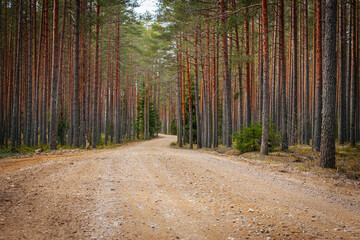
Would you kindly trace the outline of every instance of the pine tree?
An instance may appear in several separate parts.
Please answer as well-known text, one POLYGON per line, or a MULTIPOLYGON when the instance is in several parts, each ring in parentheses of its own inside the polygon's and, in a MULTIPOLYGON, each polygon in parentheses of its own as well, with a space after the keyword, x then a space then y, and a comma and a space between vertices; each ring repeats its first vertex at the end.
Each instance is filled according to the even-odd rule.
POLYGON ((335 151, 336 121, 336 113, 335 109, 336 103, 336 87, 337 65, 336 38, 337 14, 337 0, 326 0, 325 7, 325 23, 324 28, 325 32, 324 37, 324 70, 323 89, 322 128, 320 155, 320 166, 326 168, 335 168, 335 151))
POLYGON ((73 133, 74 139, 73 143, 75 147, 80 147, 80 106, 79 97, 80 99, 79 92, 79 71, 80 67, 79 62, 79 43, 80 45, 79 39, 80 31, 79 33, 80 23, 80 0, 76 0, 75 21, 75 43, 74 64, 74 96, 73 117, 73 133))
POLYGON ((263 90, 263 102, 262 125, 262 131, 261 150, 261 154, 266 155, 268 154, 268 150, 269 128, 269 74, 269 70, 268 47, 268 19, 267 0, 262 0, 262 19, 263 29, 262 27, 263 33, 263 50, 262 48, 264 59, 264 67, 263 90))

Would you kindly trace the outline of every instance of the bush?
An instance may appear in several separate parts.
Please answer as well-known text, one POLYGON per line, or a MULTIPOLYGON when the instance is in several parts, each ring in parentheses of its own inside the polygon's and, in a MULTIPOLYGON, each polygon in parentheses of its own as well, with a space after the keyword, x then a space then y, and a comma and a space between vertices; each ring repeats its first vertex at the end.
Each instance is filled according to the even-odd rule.
MULTIPOLYGON (((233 134, 233 138, 235 141, 235 148, 241 152, 241 153, 255 151, 259 151, 261 146, 262 131, 262 127, 260 123, 256 123, 258 124, 252 124, 248 127, 243 126, 242 130, 233 134)), ((273 151, 276 147, 280 145, 280 134, 275 132, 274 128, 272 124, 270 124, 269 129, 269 151, 273 151)))

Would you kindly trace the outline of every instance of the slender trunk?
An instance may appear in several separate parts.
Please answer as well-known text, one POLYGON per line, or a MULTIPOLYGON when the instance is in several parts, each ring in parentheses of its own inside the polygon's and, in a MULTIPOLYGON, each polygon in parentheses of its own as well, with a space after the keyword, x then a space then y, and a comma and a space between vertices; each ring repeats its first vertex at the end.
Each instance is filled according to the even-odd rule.
POLYGON ((194 45, 195 50, 194 55, 194 64, 195 84, 195 103, 196 113, 197 133, 197 149, 202 148, 201 135, 202 134, 201 127, 200 111, 199 106, 199 99, 198 80, 198 27, 197 25, 194 34, 194 45))
POLYGON ((268 19, 267 0, 262 0, 262 16, 263 32, 262 30, 263 38, 263 45, 264 67, 263 90, 263 103, 262 126, 262 131, 261 150, 261 154, 263 155, 267 155, 268 153, 269 126, 269 70, 268 47, 268 19))
MULTIPOLYGON (((100 143, 101 136, 102 116, 102 60, 101 62, 102 57, 101 55, 102 53, 101 48, 102 41, 99 41, 99 52, 98 57, 99 61, 98 72, 98 88, 97 86, 98 92, 98 96, 97 100, 95 97, 95 101, 97 101, 98 106, 97 115, 98 113, 97 120, 97 128, 96 126, 97 140, 96 145, 99 145, 100 143)), ((102 31, 103 30, 99 29, 99 38, 100 40, 100 35, 102 35, 102 31)))
POLYGON ((80 9, 80 0, 76 0, 75 21, 75 42, 74 49, 75 47, 74 58, 74 95, 73 116, 73 145, 76 147, 80 147, 80 138, 79 140, 80 132, 80 112, 79 91, 79 67, 80 69, 79 60, 79 41, 80 9))
POLYGON ((321 0, 317 0, 317 6, 316 13, 317 11, 316 28, 316 41, 317 39, 316 46, 316 81, 315 102, 316 100, 315 107, 315 121, 313 145, 314 150, 320 151, 321 137, 321 127, 322 117, 321 113, 322 105, 322 21, 321 23, 322 15, 322 9, 321 0))
POLYGON ((352 10, 351 19, 353 28, 352 33, 352 58, 351 77, 350 98, 350 145, 355 147, 356 139, 356 87, 356 83, 358 80, 356 76, 357 76, 357 72, 358 68, 357 63, 357 49, 356 45, 357 39, 356 22, 356 0, 352 0, 351 5, 352 10))
MULTIPOLYGON (((223 47, 222 45, 223 52, 224 76, 224 126, 225 130, 224 137, 225 141, 224 143, 227 147, 231 147, 232 145, 232 122, 231 115, 232 117, 231 110, 231 78, 229 75, 228 52, 227 31, 223 29, 222 38, 223 47)), ((227 21, 227 17, 225 14, 227 10, 227 1, 225 0, 221 0, 221 14, 222 12, 221 21, 222 25, 226 25, 227 21)))
POLYGON ((106 93, 105 92, 106 100, 105 119, 106 123, 105 132, 105 145, 107 145, 109 132, 110 118, 109 120, 110 108, 109 110, 110 104, 109 105, 110 97, 110 92, 109 94, 110 88, 110 82, 112 81, 111 76, 111 72, 110 53, 110 45, 111 35, 110 26, 112 25, 109 25, 109 30, 108 45, 107 52, 108 50, 107 61, 107 74, 106 93))
POLYGON ((121 108, 120 101, 121 103, 120 90, 120 22, 119 24, 120 19, 119 18, 117 23, 116 41, 116 45, 115 49, 116 53, 116 73, 115 84, 116 92, 115 90, 116 110, 116 117, 115 136, 115 141, 116 143, 120 143, 121 139, 121 125, 120 112, 121 108))
POLYGON ((339 111, 338 130, 338 138, 339 144, 343 144, 346 140, 346 47, 347 49, 346 42, 346 3, 340 0, 340 16, 339 21, 340 19, 339 28, 340 37, 339 39, 340 53, 339 80, 339 102, 338 107, 339 111))
MULTIPOLYGON (((271 75, 271 85, 270 110, 270 117, 273 124, 277 123, 276 122, 277 117, 275 109, 275 99, 276 83, 275 85, 276 79, 276 74, 277 76, 276 70, 277 60, 276 62, 277 56, 277 33, 278 35, 277 27, 278 29, 277 22, 277 18, 275 18, 275 24, 273 32, 272 51, 271 57, 272 59, 272 72, 273 73, 269 74, 269 79, 271 75)), ((270 83, 270 78, 269 80, 269 85, 270 83)))
POLYGON ((291 121, 292 129, 291 134, 292 144, 296 144, 298 141, 298 137, 297 131, 299 130, 297 121, 298 115, 298 93, 297 95, 298 87, 298 49, 297 38, 298 34, 297 27, 297 2, 296 0, 292 0, 293 10, 292 18, 293 26, 292 38, 293 44, 293 59, 292 66, 293 70, 292 83, 292 92, 293 90, 292 99, 292 123, 291 121))
POLYGON ((56 114, 57 106, 57 89, 58 73, 57 75, 58 69, 58 56, 59 46, 58 35, 59 5, 59 0, 54 0, 53 13, 53 23, 52 54, 52 61, 51 94, 51 105, 50 128, 50 149, 56 149, 57 145, 57 135, 58 131, 57 120, 57 112, 56 114))
POLYGON ((216 148, 218 147, 218 78, 216 72, 217 74, 216 57, 216 42, 218 42, 218 35, 217 33, 215 37, 215 25, 213 28, 213 64, 212 62, 213 68, 213 124, 212 122, 213 130, 213 147, 216 148))
MULTIPOLYGON (((263 85, 264 71, 263 66, 264 68, 264 63, 262 47, 263 43, 263 38, 262 31, 263 33, 262 24, 259 24, 259 33, 262 33, 260 34, 259 35, 259 46, 258 44, 259 50, 259 54, 258 52, 259 60, 259 70, 258 97, 258 105, 259 103, 258 112, 258 118, 259 122, 262 122, 263 102, 263 85)), ((259 22, 261 22, 261 15, 259 15, 259 22)))
POLYGON ((244 30, 245 32, 245 54, 246 58, 245 67, 245 91, 246 89, 245 96, 245 124, 246 126, 250 126, 251 120, 251 106, 250 99, 251 95, 250 88, 250 76, 249 49, 249 22, 247 18, 248 18, 248 11, 246 8, 245 13, 245 17, 246 17, 244 30))
POLYGON ((309 53, 308 32, 308 2, 309 1, 305 0, 305 37, 304 35, 305 41, 305 70, 304 75, 305 81, 305 96, 304 117, 304 143, 308 145, 310 144, 310 123, 309 102, 309 93, 310 89, 309 84, 309 53))
MULTIPOLYGON (((237 66, 238 84, 239 88, 238 93, 238 128, 239 130, 242 128, 243 122, 242 106, 243 102, 242 97, 242 76, 241 61, 238 60, 237 66)), ((239 31, 239 28, 237 24, 235 24, 235 35, 236 53, 238 58, 240 58, 241 55, 240 50, 239 31)), ((234 6, 236 6, 235 4, 235 0, 234 2, 234 6)))
POLYGON ((94 91, 93 102, 94 100, 93 109, 93 118, 92 137, 92 147, 95 149, 98 141, 97 123, 98 121, 98 98, 99 70, 99 30, 100 26, 99 25, 100 7, 99 3, 97 3, 96 14, 96 31, 95 35, 96 39, 95 48, 95 68, 94 87, 94 91))
POLYGON ((18 5, 19 3, 18 10, 18 18, 17 31, 17 35, 16 40, 17 38, 16 51, 16 60, 15 83, 13 89, 13 97, 12 116, 11 133, 12 147, 13 149, 21 145, 19 144, 21 143, 17 142, 18 136, 17 131, 19 126, 18 125, 19 100, 19 93, 20 71, 20 56, 21 34, 21 22, 22 4, 22 0, 19 0, 18 5))
MULTIPOLYGON (((180 54, 181 53, 177 52, 177 62, 178 66, 177 77, 177 100, 178 118, 178 141, 179 147, 181 147, 183 146, 182 135, 182 94, 182 86, 181 81, 182 83, 181 73, 182 69, 181 68, 180 54)), ((177 43, 177 47, 179 50, 179 43, 177 43)))
POLYGON ((280 10, 279 17, 279 26, 280 30, 279 37, 280 47, 279 51, 280 57, 279 55, 281 65, 280 67, 281 71, 280 75, 281 81, 281 121, 282 125, 281 126, 282 146, 282 150, 287 150, 288 148, 288 142, 287 123, 288 119, 287 118, 287 112, 286 89, 286 64, 285 43, 285 39, 284 24, 285 26, 284 17, 284 0, 279 0, 279 12, 280 10))
MULTIPOLYGON (((8 67, 7 58, 7 5, 7 0, 5 0, 3 9, 4 11, 4 21, 3 25, 2 25, 4 29, 3 32, 3 44, 4 42, 2 56, 3 64, 1 73, 1 84, 0 86, 1 96, 0 100, 2 103, 0 107, 0 147, 2 148, 4 144, 6 132, 6 127, 5 127, 7 120, 6 111, 7 113, 7 104, 5 92, 6 92, 6 80, 7 82, 6 75, 8 67)), ((0 9, 0 14, 3 14, 1 13, 2 9, 0 9)))
POLYGON ((43 64, 42 83, 41 101, 40 120, 40 143, 42 144, 46 144, 47 142, 47 121, 46 123, 47 107, 48 103, 47 98, 47 93, 49 78, 49 65, 50 59, 49 55, 50 41, 49 20, 49 16, 48 12, 49 4, 48 0, 45 0, 43 4, 44 16, 44 49, 43 56, 44 60, 43 64))
POLYGON ((192 121, 193 123, 192 116, 192 105, 191 90, 191 86, 190 69, 190 63, 188 51, 186 51, 186 57, 187 71, 188 87, 188 91, 189 97, 188 95, 189 105, 189 135, 190 149, 193 149, 193 136, 192 121))
POLYGON ((28 3, 28 67, 27 90, 26 111, 26 129, 25 140, 25 144, 29 147, 31 146, 32 126, 32 92, 33 78, 32 80, 33 75, 32 70, 33 70, 32 61, 32 39, 33 41, 32 32, 32 7, 31 0, 29 0, 28 3))

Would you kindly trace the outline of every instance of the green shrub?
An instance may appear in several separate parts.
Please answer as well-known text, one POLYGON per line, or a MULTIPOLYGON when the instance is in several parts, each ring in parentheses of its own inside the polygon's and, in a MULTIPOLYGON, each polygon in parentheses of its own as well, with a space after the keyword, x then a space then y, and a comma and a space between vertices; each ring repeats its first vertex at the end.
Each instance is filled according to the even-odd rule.
MULTIPOLYGON (((262 127, 260 123, 256 123, 258 124, 251 124, 249 127, 243 126, 242 130, 233 134, 233 138, 235 141, 235 148, 241 152, 241 153, 255 151, 259 151, 261 146, 262 131, 262 127)), ((280 134, 275 132, 274 128, 272 124, 270 124, 269 129, 269 151, 273 151, 276 147, 280 145, 280 134)))

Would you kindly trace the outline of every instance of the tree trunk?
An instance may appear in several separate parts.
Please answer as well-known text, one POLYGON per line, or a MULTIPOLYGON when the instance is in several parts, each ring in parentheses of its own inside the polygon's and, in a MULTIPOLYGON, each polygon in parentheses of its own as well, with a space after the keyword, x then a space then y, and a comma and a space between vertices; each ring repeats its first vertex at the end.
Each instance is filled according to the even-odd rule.
MULTIPOLYGON (((232 146, 232 122, 231 115, 232 117, 231 110, 231 77, 229 76, 228 53, 227 31, 223 29, 222 38, 223 47, 222 45, 223 52, 224 78, 224 123, 223 121, 225 133, 223 133, 225 142, 224 143, 225 146, 230 147, 232 146)), ((227 22, 227 17, 225 14, 227 11, 227 1, 225 0, 221 0, 221 22, 223 26, 225 26, 227 22)))
POLYGON ((355 146, 356 140, 356 83, 358 80, 356 76, 358 67, 357 64, 357 51, 356 42, 357 38, 356 25, 355 27, 356 21, 356 0, 352 0, 351 4, 352 12, 351 16, 350 16, 352 23, 353 28, 352 33, 352 60, 351 65, 352 63, 351 72, 351 77, 350 98, 350 144, 351 146, 355 146))
POLYGON ((340 12, 339 25, 339 32, 340 36, 339 40, 340 54, 339 61, 340 59, 339 74, 339 102, 338 107, 339 111, 338 122, 338 138, 339 144, 343 144, 346 140, 346 3, 341 0, 339 4, 340 9, 339 14, 340 12))
POLYGON ((195 84, 195 103, 196 113, 197 133, 197 147, 198 149, 202 148, 202 143, 201 138, 202 134, 201 127, 201 122, 199 104, 199 99, 198 80, 198 27, 197 25, 194 34, 194 46, 195 50, 194 57, 194 64, 195 84))
POLYGON ((75 37, 74 68, 74 95, 73 116, 73 145, 76 147, 80 147, 80 142, 79 138, 80 134, 80 112, 79 91, 79 67, 80 69, 79 60, 79 36, 80 14, 80 0, 76 0, 75 21, 75 37))
MULTIPOLYGON (((250 59, 249 52, 249 24, 248 19, 245 20, 245 25, 244 29, 245 33, 245 54, 246 58, 245 67, 245 91, 246 89, 245 96, 245 124, 246 126, 250 126, 251 120, 251 103, 250 99, 251 95, 250 86, 250 68, 249 57, 250 59)), ((246 8, 245 13, 245 15, 247 19, 248 17, 248 11, 246 8)))
POLYGON ((53 13, 53 21, 52 54, 52 65, 51 98, 51 104, 50 127, 50 149, 56 149, 57 145, 58 128, 57 123, 57 117, 58 117, 56 112, 57 108, 57 89, 58 73, 57 75, 58 69, 58 62, 59 42, 58 35, 59 5, 59 0, 54 0, 53 13))
POLYGON ((314 150, 319 151, 321 142, 321 127, 322 117, 321 113, 322 105, 322 21, 321 23, 322 15, 322 11, 321 0, 317 0, 317 6, 316 13, 317 11, 316 28, 316 41, 317 39, 316 46, 316 84, 315 99, 316 103, 315 104, 315 122, 314 133, 313 146, 314 150))
POLYGON ((93 109, 93 115, 92 140, 92 147, 95 149, 98 141, 97 123, 98 121, 97 116, 98 118, 98 98, 99 70, 99 30, 100 26, 99 25, 100 7, 99 3, 97 3, 96 14, 96 31, 95 35, 96 40, 95 47, 95 68, 94 87, 94 91, 93 102, 94 100, 93 109))
MULTIPOLYGON (((263 53, 262 49, 263 41, 263 34, 262 36, 263 31, 262 26, 264 24, 259 24, 259 30, 258 28, 260 34, 259 35, 259 46, 258 44, 259 49, 258 53, 259 59, 259 71, 258 90, 258 118, 259 122, 262 122, 263 104, 263 88, 264 68, 263 70, 264 64, 263 53)), ((259 22, 261 22, 261 15, 259 15, 259 22)))
POLYGON ((121 123, 120 112, 121 108, 120 85, 120 39, 120 22, 119 24, 120 19, 118 19, 116 25, 117 23, 116 41, 116 45, 115 49, 116 53, 116 72, 115 85, 116 91, 115 90, 116 110, 116 117, 115 136, 115 141, 116 143, 120 143, 121 139, 121 123))
POLYGON ((309 1, 305 0, 305 37, 304 35, 305 41, 305 70, 304 75, 305 81, 305 93, 304 120, 304 143, 308 145, 310 144, 310 123, 309 102, 309 93, 310 89, 309 84, 309 53, 308 32, 308 2, 309 1))
POLYGON ((192 105, 191 90, 191 86, 190 69, 190 63, 188 51, 187 49, 186 53, 186 57, 187 71, 188 87, 188 91, 189 97, 188 95, 189 105, 189 135, 190 149, 193 149, 193 136, 192 121, 193 123, 192 116, 192 105))
POLYGON ((19 141, 18 143, 17 141, 18 137, 17 131, 19 126, 18 125, 19 100, 19 93, 20 71, 20 56, 21 34, 21 22, 22 4, 22 0, 19 0, 18 5, 19 3, 18 10, 18 18, 17 31, 17 35, 16 40, 17 38, 16 51, 16 60, 15 83, 13 89, 13 99, 11 128, 11 132, 12 148, 14 149, 20 145, 19 141))
POLYGON ((320 156, 320 166, 326 168, 335 168, 335 147, 336 125, 336 88, 337 66, 336 38, 337 10, 337 0, 326 0, 324 8, 325 8, 325 17, 324 28, 325 32, 324 37, 324 72, 323 87, 322 130, 320 156))
MULTIPOLYGON (((241 61, 238 60, 237 66, 238 84, 239 88, 238 99, 238 124, 239 130, 242 129, 243 121, 243 116, 242 111, 243 113, 242 105, 243 107, 243 102, 242 95, 243 97, 242 88, 242 74, 241 61)), ((237 24, 235 24, 235 33, 236 51, 237 56, 239 59, 241 55, 240 50, 239 30, 239 28, 237 24)))
POLYGON ((280 10, 279 17, 279 29, 280 27, 279 40, 280 44, 279 45, 280 49, 279 50, 280 57, 279 55, 281 66, 280 65, 281 73, 280 71, 281 85, 281 136, 282 140, 281 147, 282 145, 282 150, 287 150, 288 148, 288 144, 287 121, 288 121, 287 117, 286 84, 286 64, 285 43, 285 39, 284 24, 285 26, 284 17, 284 0, 279 0, 279 12, 280 10))
POLYGON ((295 145, 298 141, 298 137, 297 131, 299 130, 297 121, 298 115, 298 61, 298 49, 297 38, 298 34, 297 27, 297 2, 296 0, 292 0, 293 11, 292 18, 293 25, 292 38, 293 43, 292 48, 293 46, 293 55, 292 68, 293 72, 292 81, 292 113, 291 130, 292 128, 291 135, 291 143, 295 145))
POLYGON ((262 22, 263 26, 262 30, 263 40, 263 50, 262 48, 264 59, 264 67, 263 90, 263 103, 262 126, 262 131, 261 150, 261 154, 263 155, 267 155, 268 153, 269 126, 269 106, 270 108, 269 99, 269 70, 268 47, 268 19, 267 0, 262 0, 262 22))
POLYGON ((108 50, 107 61, 107 74, 106 93, 105 92, 106 100, 105 119, 106 123, 105 132, 105 145, 107 145, 109 132, 110 122, 110 118, 109 120, 110 114, 110 82, 112 81, 111 74, 110 52, 111 31, 110 30, 111 25, 109 25, 109 30, 108 45, 107 52, 108 50))
MULTIPOLYGON (((177 100, 178 118, 178 141, 179 147, 182 147, 183 143, 182 138, 182 97, 182 86, 181 81, 182 83, 181 75, 181 71, 182 71, 181 67, 180 54, 181 53, 177 52, 177 62, 178 66, 177 77, 177 100)), ((178 42, 177 45, 178 50, 180 45, 178 42)))
POLYGON ((33 41, 32 32, 32 21, 33 23, 32 16, 32 7, 31 0, 28 0, 28 65, 27 90, 26 111, 26 129, 25 140, 25 144, 29 147, 31 146, 32 128, 32 96, 33 74, 32 69, 33 71, 32 60, 33 60, 32 55, 32 39, 33 41))

